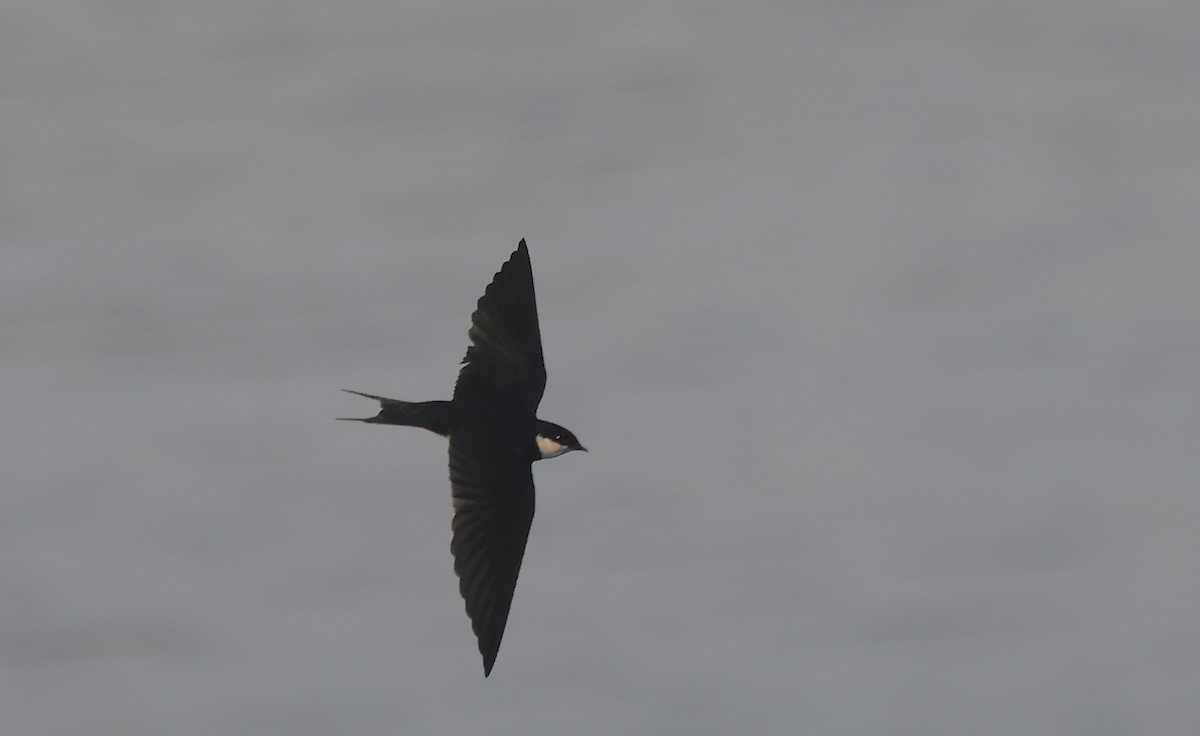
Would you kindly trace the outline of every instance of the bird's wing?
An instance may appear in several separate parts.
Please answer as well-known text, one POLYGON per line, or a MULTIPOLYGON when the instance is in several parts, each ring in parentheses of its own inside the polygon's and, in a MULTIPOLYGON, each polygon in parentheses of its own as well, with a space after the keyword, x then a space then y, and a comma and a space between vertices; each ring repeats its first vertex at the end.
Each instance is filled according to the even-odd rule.
POLYGON ((468 349, 455 387, 454 402, 461 406, 479 409, 498 409, 533 418, 544 391, 546 379, 531 266, 526 245, 523 239, 517 249, 496 275, 478 302, 469 332, 472 344, 468 349))
POLYGON ((530 460, 511 443, 511 438, 477 425, 458 426, 451 435, 449 447, 450 474, 455 512, 452 524, 453 535, 451 549, 455 559, 455 571, 460 579, 460 589, 483 659, 485 675, 490 674, 501 643, 534 513, 534 488, 530 460))

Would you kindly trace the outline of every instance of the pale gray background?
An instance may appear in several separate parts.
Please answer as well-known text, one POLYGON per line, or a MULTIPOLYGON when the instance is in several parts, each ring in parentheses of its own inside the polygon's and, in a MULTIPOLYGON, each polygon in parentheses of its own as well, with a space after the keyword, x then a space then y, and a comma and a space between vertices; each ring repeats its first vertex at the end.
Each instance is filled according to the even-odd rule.
POLYGON ((1200 4, 1183 2, 493 3, 81 0, 18 0, 0 10, 0 732, 7 734, 913 734, 1189 734, 1200 720, 1200 42, 1200 4), (522 236, 530 240, 551 379, 541 413, 574 429, 593 451, 538 465, 539 508, 507 636, 493 677, 485 682, 451 569, 444 441, 417 431, 333 422, 373 410, 343 387, 415 399, 449 397, 475 299, 522 236))

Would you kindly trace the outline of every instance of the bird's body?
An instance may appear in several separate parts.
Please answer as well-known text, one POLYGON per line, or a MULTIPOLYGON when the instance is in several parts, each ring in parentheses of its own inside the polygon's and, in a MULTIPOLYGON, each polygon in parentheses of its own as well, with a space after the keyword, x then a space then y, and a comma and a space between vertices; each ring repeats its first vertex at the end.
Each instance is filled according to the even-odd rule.
POLYGON ((533 461, 584 448, 569 430, 536 417, 546 380, 531 267, 524 239, 478 301, 469 332, 471 341, 451 401, 407 402, 351 391, 380 402, 380 413, 363 422, 420 427, 449 438, 449 466, 454 508, 451 548, 462 595, 483 656, 485 675, 490 674, 500 645, 534 513, 533 461))

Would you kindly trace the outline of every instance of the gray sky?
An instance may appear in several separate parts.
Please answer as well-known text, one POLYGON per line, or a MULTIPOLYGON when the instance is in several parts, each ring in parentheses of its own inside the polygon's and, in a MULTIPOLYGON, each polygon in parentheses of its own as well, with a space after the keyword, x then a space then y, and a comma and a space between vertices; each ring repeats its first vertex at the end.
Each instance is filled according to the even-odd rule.
POLYGON ((692 734, 1190 734, 1200 720, 1200 495, 1200 206, 1200 5, 1173 2, 606 4, 348 2, 16 2, 0 20, 0 441, 0 711, 10 734, 692 734), (572 428, 592 451, 537 465, 538 515, 494 676, 485 681, 451 567, 445 441, 418 431, 334 423, 373 410, 341 387, 412 399, 449 397, 475 299, 522 236, 530 241, 550 380, 540 415, 572 428))

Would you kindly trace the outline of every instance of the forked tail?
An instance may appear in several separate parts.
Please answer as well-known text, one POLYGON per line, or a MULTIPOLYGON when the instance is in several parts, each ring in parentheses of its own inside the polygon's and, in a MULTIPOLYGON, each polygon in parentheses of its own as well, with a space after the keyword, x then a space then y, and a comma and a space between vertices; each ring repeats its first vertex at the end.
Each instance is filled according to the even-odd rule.
POLYGON ((342 390, 380 402, 380 411, 376 416, 367 418, 338 418, 344 420, 372 423, 419 427, 443 436, 448 436, 452 422, 451 401, 407 402, 346 389, 342 390))

